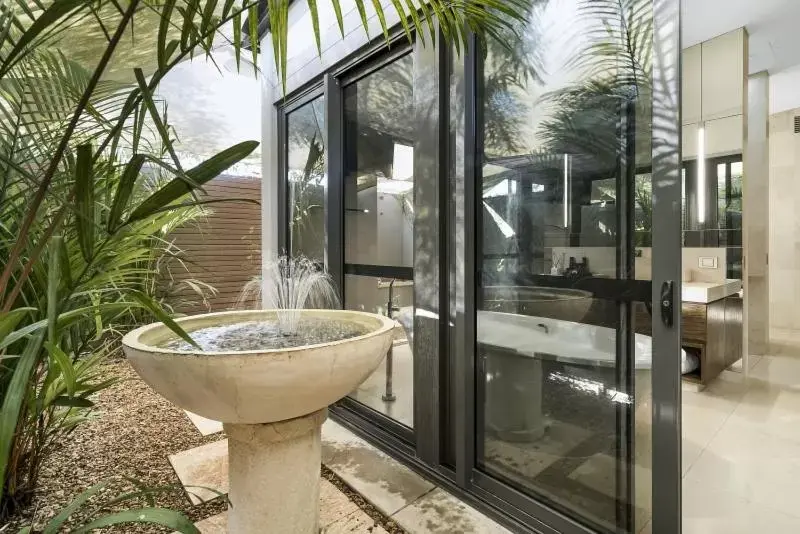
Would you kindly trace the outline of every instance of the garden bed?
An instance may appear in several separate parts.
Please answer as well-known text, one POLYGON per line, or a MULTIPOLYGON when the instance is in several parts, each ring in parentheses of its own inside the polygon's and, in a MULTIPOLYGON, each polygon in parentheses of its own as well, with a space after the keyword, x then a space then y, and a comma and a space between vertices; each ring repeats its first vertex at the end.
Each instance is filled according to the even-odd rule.
MULTIPOLYGON (((222 498, 196 505, 189 501, 167 456, 225 438, 223 433, 203 437, 183 412, 155 393, 140 379, 125 360, 116 360, 106 365, 108 375, 120 377, 121 382, 101 392, 95 400, 98 417, 79 427, 61 447, 57 449, 45 460, 33 502, 0 528, 2 534, 15 533, 23 526, 33 523, 38 528, 83 491, 98 482, 111 479, 116 480, 115 489, 131 488, 124 477, 131 477, 150 487, 175 486, 173 491, 158 494, 155 498, 156 506, 179 510, 195 522, 225 511, 226 501, 222 498)), ((323 467, 322 474, 391 534, 403 531, 353 491, 328 469, 323 467)), ((166 532, 163 528, 147 525, 126 525, 116 531, 133 532, 166 532)))

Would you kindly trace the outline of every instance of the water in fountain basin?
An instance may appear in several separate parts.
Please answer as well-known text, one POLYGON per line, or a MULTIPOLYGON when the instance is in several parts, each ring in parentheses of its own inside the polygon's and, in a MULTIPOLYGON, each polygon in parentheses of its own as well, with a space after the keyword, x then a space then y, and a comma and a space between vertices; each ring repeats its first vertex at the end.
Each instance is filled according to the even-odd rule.
MULTIPOLYGON (((352 322, 312 317, 299 317, 295 334, 285 335, 277 321, 251 321, 227 325, 202 328, 191 332, 191 336, 204 351, 224 352, 284 349, 332 342, 366 334, 369 330, 363 326, 352 322)), ((161 347, 179 351, 197 351, 188 343, 179 339, 164 343, 161 347)))

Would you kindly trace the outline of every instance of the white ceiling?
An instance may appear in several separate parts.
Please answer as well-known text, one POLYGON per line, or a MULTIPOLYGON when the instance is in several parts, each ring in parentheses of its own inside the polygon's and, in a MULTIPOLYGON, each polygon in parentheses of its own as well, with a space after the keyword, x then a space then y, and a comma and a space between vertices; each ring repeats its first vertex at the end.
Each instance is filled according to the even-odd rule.
POLYGON ((688 47, 743 26, 747 28, 750 36, 749 44, 750 50, 749 72, 753 73, 766 70, 773 74, 794 66, 800 64, 800 0, 681 0, 682 12, 682 32, 683 46, 688 47))

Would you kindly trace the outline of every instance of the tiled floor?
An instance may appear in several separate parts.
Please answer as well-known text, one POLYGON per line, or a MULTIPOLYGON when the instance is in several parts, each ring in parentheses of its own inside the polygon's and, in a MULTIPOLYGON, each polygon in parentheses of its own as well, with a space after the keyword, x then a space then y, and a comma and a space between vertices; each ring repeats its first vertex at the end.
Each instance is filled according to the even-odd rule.
POLYGON ((760 358, 751 358, 751 372, 747 382, 742 374, 727 372, 702 392, 683 392, 683 426, 684 438, 683 533, 688 534, 747 533, 792 534, 800 532, 800 422, 800 332, 774 332, 771 353, 760 358))

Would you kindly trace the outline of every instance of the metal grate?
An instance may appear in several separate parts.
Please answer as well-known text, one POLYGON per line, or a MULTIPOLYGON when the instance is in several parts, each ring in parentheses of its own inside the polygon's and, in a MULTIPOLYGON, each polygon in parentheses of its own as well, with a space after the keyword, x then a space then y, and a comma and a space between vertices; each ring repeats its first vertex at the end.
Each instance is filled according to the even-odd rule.
POLYGON ((794 133, 796 134, 800 133, 800 116, 795 116, 794 119, 794 133))

